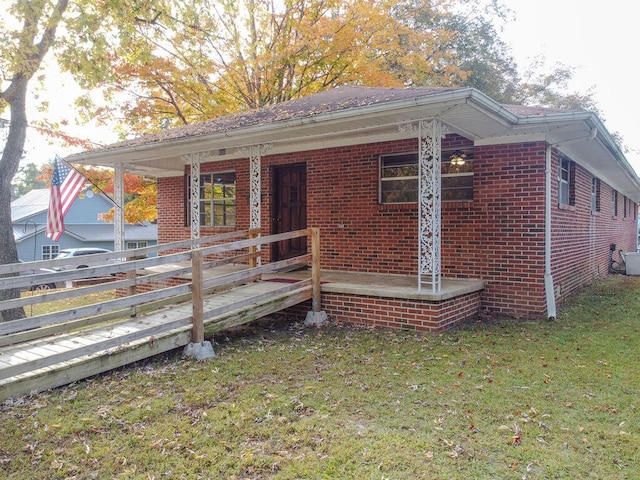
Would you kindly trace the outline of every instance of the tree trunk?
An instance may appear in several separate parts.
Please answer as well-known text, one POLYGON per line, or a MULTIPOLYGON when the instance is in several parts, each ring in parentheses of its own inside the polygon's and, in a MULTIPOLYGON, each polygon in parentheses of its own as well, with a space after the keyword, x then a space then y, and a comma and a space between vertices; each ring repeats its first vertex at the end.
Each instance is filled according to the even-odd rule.
MULTIPOLYGON (((23 155, 27 129, 26 102, 27 81, 22 80, 9 101, 11 112, 11 116, 8 137, 0 161, 0 246, 0 264, 15 263, 19 262, 12 225, 11 210, 11 182, 18 170, 20 161, 23 155)), ((24 318, 25 314, 23 308, 0 311, 0 321, 9 321, 24 318)), ((19 297, 20 289, 15 288, 11 289, 0 290, 0 301, 19 297)))
MULTIPOLYGON (((18 263, 18 255, 12 226, 11 209, 11 182, 18 170, 20 161, 23 155, 27 131, 26 100, 28 84, 33 75, 40 69, 43 60, 56 37, 56 31, 68 6, 69 0, 59 0, 47 18, 41 16, 48 10, 42 2, 33 2, 33 8, 20 9, 24 15, 23 31, 18 35, 17 56, 24 59, 13 74, 3 72, 6 78, 12 79, 6 90, 0 92, 0 98, 8 104, 11 111, 10 123, 8 137, 0 161, 0 264, 18 263)), ((24 308, 16 308, 0 312, 0 321, 7 321, 25 318, 24 308)), ((21 291, 17 288, 0 290, 0 301, 19 297, 21 291)))

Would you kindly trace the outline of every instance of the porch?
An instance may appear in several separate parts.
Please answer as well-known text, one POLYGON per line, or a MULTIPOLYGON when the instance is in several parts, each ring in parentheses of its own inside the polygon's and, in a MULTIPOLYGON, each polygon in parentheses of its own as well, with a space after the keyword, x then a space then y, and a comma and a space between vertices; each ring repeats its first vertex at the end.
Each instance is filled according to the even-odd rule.
MULTIPOLYGON (((418 281, 417 276, 321 270, 321 307, 333 321, 345 322, 382 327, 398 328, 429 332, 441 332, 471 318, 480 312, 482 291, 485 287, 485 281, 477 279, 462 279, 442 278, 441 283, 441 290, 435 294, 429 288, 417 289, 418 281)), ((262 279, 271 281, 294 282, 306 278, 307 272, 300 270, 291 272, 267 275, 262 279)), ((292 312, 301 314, 309 310, 309 304, 302 303, 288 310, 292 312)))
MULTIPOLYGON (((397 328, 428 332, 441 332, 472 318, 481 311, 481 294, 485 286, 485 281, 478 279, 466 279, 442 278, 440 292, 434 293, 430 287, 417 288, 418 282, 417 276, 343 271, 321 270, 320 276, 321 304, 320 308, 334 321, 390 328, 397 328)), ((303 281, 309 277, 309 272, 305 267, 294 271, 264 274, 261 279, 265 282, 286 283, 294 283, 303 281)), ((248 266, 244 264, 231 264, 204 271, 204 278, 215 277, 245 270, 248 266)), ((310 300, 284 310, 284 313, 303 318, 312 308, 310 300)), ((174 281, 191 282, 191 273, 178 277, 174 277, 174 281)), ((180 265, 174 265, 166 268, 181 270, 180 265)))
POLYGON ((111 281, 1 301, 0 309, 21 308, 62 300, 64 309, 0 324, 0 400, 29 392, 58 386, 186 345, 203 346, 205 336, 282 311, 303 317, 323 311, 334 321, 434 332, 442 331, 476 315, 480 309, 480 295, 484 285, 483 281, 443 279, 441 292, 417 291, 417 277, 350 272, 321 271, 319 267, 319 235, 317 228, 253 239, 251 230, 127 251, 93 255, 100 266, 65 271, 9 276, 37 266, 56 267, 62 262, 80 262, 84 259, 56 259, 29 264, 0 265, 0 288, 26 288, 44 283, 68 282, 115 275, 111 281), (307 236, 312 253, 258 266, 258 245, 307 236), (72 298, 115 290, 117 298, 73 307, 72 298), (167 254, 148 258, 140 258, 161 251, 167 254))

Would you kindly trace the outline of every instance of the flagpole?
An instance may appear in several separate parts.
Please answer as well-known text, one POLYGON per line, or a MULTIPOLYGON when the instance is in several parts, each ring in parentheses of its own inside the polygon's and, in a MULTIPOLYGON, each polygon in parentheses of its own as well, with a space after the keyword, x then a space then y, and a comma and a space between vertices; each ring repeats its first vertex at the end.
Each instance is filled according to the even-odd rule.
POLYGON ((72 168, 77 172, 85 177, 86 180, 101 193, 115 206, 119 208, 123 208, 121 206, 117 204, 115 200, 112 198, 103 190, 95 183, 89 178, 84 175, 74 166, 70 163, 63 159, 57 155, 56 154, 56 159, 61 159, 59 160, 64 161, 72 168))

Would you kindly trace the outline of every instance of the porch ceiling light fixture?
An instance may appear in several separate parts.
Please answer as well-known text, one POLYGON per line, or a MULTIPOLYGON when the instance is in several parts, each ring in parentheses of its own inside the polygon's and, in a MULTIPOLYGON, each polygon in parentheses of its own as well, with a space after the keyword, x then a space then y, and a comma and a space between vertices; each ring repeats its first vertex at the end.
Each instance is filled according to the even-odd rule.
POLYGON ((450 161, 451 165, 456 166, 461 166, 465 164, 465 160, 467 156, 466 154, 459 150, 456 150, 450 157, 450 161))

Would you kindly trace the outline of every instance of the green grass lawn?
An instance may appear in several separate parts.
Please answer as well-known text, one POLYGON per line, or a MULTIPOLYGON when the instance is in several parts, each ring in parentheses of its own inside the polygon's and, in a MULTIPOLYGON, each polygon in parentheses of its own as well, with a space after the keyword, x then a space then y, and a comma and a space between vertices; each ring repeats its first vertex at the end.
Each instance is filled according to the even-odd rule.
MULTIPOLYGON (((24 307, 25 315, 29 317, 70 309, 90 304, 103 302, 115 299, 115 293, 112 289, 106 291, 74 297, 66 298, 62 300, 51 301, 44 303, 35 303, 24 307)), ((22 297, 36 296, 39 294, 32 292, 23 292, 22 297)))
POLYGON ((551 479, 631 479, 640 476, 640 397, 640 278, 615 276, 591 288, 566 306, 556 322, 478 322, 438 336, 336 325, 318 329, 302 329, 300 325, 277 321, 215 338, 217 358, 205 363, 182 359, 179 352, 60 389, 6 403, 0 411, 2 426, 0 461, 3 478, 259 479, 551 479))

